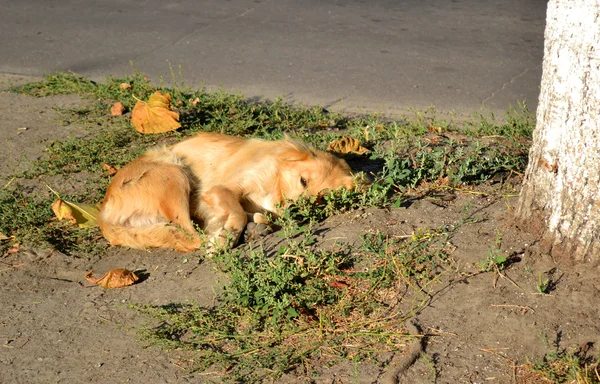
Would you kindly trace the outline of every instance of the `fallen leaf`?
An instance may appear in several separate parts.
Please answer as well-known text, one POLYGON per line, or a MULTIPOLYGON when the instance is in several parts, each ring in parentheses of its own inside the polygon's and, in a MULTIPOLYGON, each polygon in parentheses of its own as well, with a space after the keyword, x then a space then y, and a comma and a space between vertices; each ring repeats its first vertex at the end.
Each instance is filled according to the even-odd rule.
POLYGON ((178 122, 179 114, 171 109, 170 94, 163 95, 161 92, 157 91, 146 102, 139 100, 136 104, 132 112, 131 121, 137 131, 146 134, 162 133, 174 130, 181 127, 180 123, 178 122))
POLYGON ((197 96, 191 103, 191 105, 195 107, 200 101, 200 100, 197 96))
POLYGON ((354 138, 350 137, 344 137, 329 144, 328 149, 329 151, 341 154, 356 154, 361 155, 366 154, 370 152, 367 148, 361 146, 360 141, 354 138))
POLYGON ((93 278, 93 270, 91 270, 84 276, 88 281, 92 283, 109 289, 116 288, 120 288, 128 286, 136 283, 140 279, 135 273, 125 269, 112 269, 104 274, 101 278, 93 278))
POLYGON ((107 173, 111 176, 115 175, 118 171, 118 169, 113 166, 106 163, 102 163, 102 168, 107 171, 107 173))
POLYGON ((60 220, 69 220, 72 224, 76 224, 83 228, 90 228, 98 226, 98 222, 97 220, 99 213, 99 207, 95 205, 81 204, 65 201, 59 198, 52 205, 52 209, 56 216, 60 220))
POLYGON ((120 89, 123 90, 130 89, 132 88, 131 84, 127 83, 121 83, 119 86, 120 89))
POLYGON ((348 287, 348 284, 344 283, 346 282, 336 281, 332 281, 328 283, 330 284, 329 285, 334 288, 338 289, 342 289, 348 287))
POLYGON ((122 116, 122 115, 125 110, 125 108, 122 103, 118 102, 117 102, 111 107, 110 111, 112 116, 122 116))
POLYGON ((0 241, 5 241, 10 239, 10 237, 6 236, 4 233, 0 232, 0 241))

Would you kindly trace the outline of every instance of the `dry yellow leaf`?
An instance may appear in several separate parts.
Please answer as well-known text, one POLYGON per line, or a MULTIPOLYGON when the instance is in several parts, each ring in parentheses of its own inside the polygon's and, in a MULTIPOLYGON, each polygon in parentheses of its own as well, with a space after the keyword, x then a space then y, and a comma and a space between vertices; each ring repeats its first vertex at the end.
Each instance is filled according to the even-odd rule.
POLYGON ((59 198, 52 205, 52 209, 56 216, 60 220, 67 220, 74 224, 76 224, 83 228, 89 228, 98 226, 97 218, 99 214, 99 210, 98 206, 83 204, 78 204, 65 201, 59 198))
POLYGON ((84 276, 88 281, 92 283, 109 289, 116 288, 120 288, 128 286, 136 283, 140 279, 135 273, 125 269, 114 269, 105 273, 102 277, 98 278, 93 278, 93 270, 91 270, 84 276))
POLYGON ((127 83, 121 83, 119 86, 120 89, 123 90, 130 89, 132 88, 131 84, 127 83))
POLYGON ((125 108, 122 103, 118 102, 117 102, 112 106, 110 111, 112 116, 121 116, 125 110, 125 108))
POLYGON ((370 152, 367 148, 361 146, 359 140, 351 137, 345 137, 338 140, 331 142, 328 147, 329 151, 341 154, 356 154, 361 155, 366 154, 370 152))
POLYGON ((182 126, 178 123, 179 114, 171 110, 171 104, 170 95, 157 91, 149 98, 148 102, 138 101, 133 109, 132 114, 131 121, 137 131, 146 134, 151 134, 162 133, 174 130, 182 126))
POLYGON ((102 168, 107 171, 107 173, 111 176, 115 175, 118 171, 118 169, 111 165, 106 163, 102 163, 102 168))
POLYGON ((197 96, 191 103, 191 105, 195 107, 199 102, 200 104, 200 100, 197 96))

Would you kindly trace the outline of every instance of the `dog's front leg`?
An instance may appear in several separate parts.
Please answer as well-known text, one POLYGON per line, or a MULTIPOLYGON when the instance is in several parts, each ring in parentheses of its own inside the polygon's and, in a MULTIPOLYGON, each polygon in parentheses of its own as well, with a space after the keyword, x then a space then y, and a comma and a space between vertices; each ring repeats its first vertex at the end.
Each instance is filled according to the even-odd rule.
POLYGON ((247 222, 247 216, 240 202, 240 195, 225 186, 215 186, 202 193, 199 209, 205 224, 205 228, 209 238, 209 253, 216 247, 233 246, 238 242, 247 222))

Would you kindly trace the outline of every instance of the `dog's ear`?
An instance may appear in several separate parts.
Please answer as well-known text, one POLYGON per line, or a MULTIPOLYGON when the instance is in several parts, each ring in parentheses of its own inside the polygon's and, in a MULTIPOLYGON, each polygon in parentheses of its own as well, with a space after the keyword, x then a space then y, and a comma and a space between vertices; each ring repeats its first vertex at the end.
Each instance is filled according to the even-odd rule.
POLYGON ((285 134, 282 147, 280 151, 280 158, 284 161, 298 161, 307 160, 307 158, 316 158, 317 154, 314 149, 305 143, 301 141, 293 139, 287 134, 285 134))

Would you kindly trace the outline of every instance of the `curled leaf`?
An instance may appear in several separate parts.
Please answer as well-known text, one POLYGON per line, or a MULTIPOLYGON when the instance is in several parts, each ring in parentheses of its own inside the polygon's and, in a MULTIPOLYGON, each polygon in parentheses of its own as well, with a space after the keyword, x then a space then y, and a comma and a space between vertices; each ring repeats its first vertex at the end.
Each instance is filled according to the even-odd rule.
POLYGON ((137 131, 146 134, 162 133, 174 130, 182 126, 178 123, 179 113, 172 111, 171 105, 170 94, 166 94, 156 91, 147 102, 139 100, 136 104, 132 112, 131 121, 137 131))
POLYGON ((111 176, 115 175, 118 171, 118 169, 111 165, 106 163, 102 163, 102 168, 111 176))
POLYGON ((132 88, 131 84, 127 83, 121 83, 119 86, 120 89, 123 90, 130 89, 132 88))
POLYGON ((125 108, 122 103, 118 102, 117 102, 112 106, 110 111, 112 116, 121 116, 125 110, 125 108))
POLYGON ((99 213, 99 207, 94 205, 72 203, 72 202, 65 201, 59 198, 52 205, 52 209, 56 216, 60 220, 67 220, 74 224, 76 224, 83 228, 89 228, 98 226, 98 222, 97 220, 99 213))
POLYGON ((90 270, 85 276, 86 280, 92 283, 109 289, 116 288, 120 288, 135 284, 140 278, 134 273, 126 269, 112 269, 104 274, 102 277, 96 278, 93 277, 93 270, 90 270))
POLYGON ((356 154, 361 155, 366 154, 370 152, 367 148, 361 146, 359 140, 351 137, 345 137, 338 140, 331 142, 328 147, 329 151, 341 154, 356 154))

